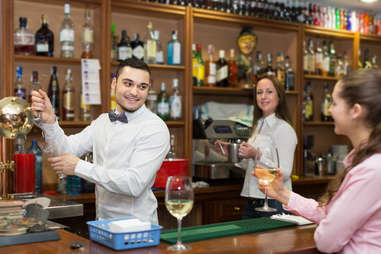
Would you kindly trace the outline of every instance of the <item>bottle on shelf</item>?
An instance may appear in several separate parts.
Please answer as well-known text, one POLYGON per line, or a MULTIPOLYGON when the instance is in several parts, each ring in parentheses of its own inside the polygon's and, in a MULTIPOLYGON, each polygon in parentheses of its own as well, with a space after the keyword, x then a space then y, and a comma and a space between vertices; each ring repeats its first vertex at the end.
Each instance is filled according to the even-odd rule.
POLYGON ((253 71, 253 79, 254 83, 258 83, 257 82, 262 75, 264 74, 265 70, 265 66, 262 53, 261 51, 257 51, 256 54, 256 60, 254 64, 253 71))
POLYGON ((164 54, 162 46, 159 38, 160 36, 160 31, 158 30, 156 30, 152 33, 154 33, 154 38, 156 42, 156 64, 164 64, 164 54))
POLYGON ((53 57, 54 55, 54 36, 53 32, 49 29, 47 21, 47 16, 44 14, 42 14, 41 19, 41 26, 37 31, 35 35, 35 51, 37 56, 46 56, 53 57))
POLYGON ((151 87, 149 90, 147 98, 146 103, 147 108, 151 110, 153 113, 157 114, 158 105, 157 103, 158 99, 158 95, 156 91, 151 87))
POLYGON ((265 69, 265 72, 264 73, 269 76, 275 76, 275 72, 272 66, 272 55, 273 54, 269 53, 267 55, 267 65, 265 69))
POLYGON ((72 71, 71 69, 67 69, 67 71, 65 79, 65 83, 63 89, 63 107, 62 114, 63 112, 62 119, 64 121, 74 121, 75 117, 75 89, 72 83, 72 71))
POLYGON ((336 72, 335 70, 336 75, 340 77, 344 76, 344 63, 342 57, 343 56, 338 55, 337 57, 336 72))
POLYGON ((325 40, 323 40, 323 58, 322 75, 324 76, 328 76, 329 71, 330 57, 327 44, 325 40))
POLYGON ((329 65, 329 70, 328 75, 332 77, 336 76, 337 75, 336 70, 336 52, 335 50, 333 41, 330 41, 329 44, 329 58, 330 56, 329 65))
POLYGON ((302 110, 303 120, 306 121, 313 121, 313 111, 314 113, 313 102, 312 89, 310 81, 307 81, 307 83, 304 89, 303 107, 302 110))
POLYGON ((309 61, 308 63, 309 59, 307 47, 305 39, 303 42, 303 68, 304 74, 309 74, 309 61))
POLYGON ((51 71, 51 75, 49 83, 48 92, 48 96, 50 100, 56 116, 58 121, 60 120, 60 103, 59 92, 60 92, 58 80, 57 75, 57 68, 56 66, 52 66, 51 71))
POLYGON ((118 36, 116 35, 115 28, 115 23, 112 23, 111 26, 111 57, 112 61, 116 61, 117 59, 117 50, 118 40, 118 36))
POLYGON ((145 34, 144 43, 144 59, 145 63, 150 64, 154 64, 156 63, 156 59, 157 47, 152 28, 152 23, 153 22, 149 21, 147 27, 146 36, 145 34))
POLYGON ((214 53, 215 49, 213 45, 209 43, 208 48, 208 56, 207 60, 205 64, 205 71, 206 81, 205 83, 209 86, 215 86, 216 84, 216 63, 214 60, 214 53))
POLYGON ((285 71, 284 60, 283 53, 279 52, 278 52, 277 56, 276 63, 275 75, 281 84, 285 87, 285 71))
POLYGON ((64 8, 64 19, 61 26, 60 33, 61 54, 60 56, 63 58, 74 58, 74 26, 70 16, 70 5, 69 3, 65 3, 64 8))
POLYGON ((170 149, 167 155, 167 159, 170 160, 170 161, 175 159, 175 136, 174 134, 170 134, 170 149))
POLYGON ((138 32, 134 34, 134 39, 131 43, 132 53, 132 57, 139 60, 144 60, 144 43, 140 40, 138 32))
POLYGON ((228 72, 229 72, 228 80, 229 86, 234 87, 238 86, 238 67, 237 62, 235 57, 235 53, 234 49, 230 49, 230 58, 228 62, 228 66, 229 68, 228 72))
POLYGON ((80 120, 83 121, 90 121, 92 120, 91 107, 89 104, 84 104, 84 95, 82 91, 81 93, 81 101, 80 116, 80 120))
POLYGON ((315 58, 315 69, 316 75, 323 75, 323 50, 321 46, 320 45, 320 39, 318 39, 317 42, 315 58))
POLYGON ((182 118, 182 97, 179 90, 179 81, 176 77, 173 81, 172 88, 173 92, 169 99, 170 113, 170 120, 175 120, 173 121, 181 120, 182 118))
POLYGON ((37 91, 41 88, 40 85, 38 74, 38 71, 33 71, 31 75, 31 85, 29 94, 28 98, 28 102, 31 103, 32 91, 37 91))
POLYGON ((22 99, 26 100, 26 90, 25 85, 23 79, 23 69, 21 66, 17 66, 16 71, 16 78, 14 88, 14 96, 18 97, 22 99))
POLYGON ((43 184, 42 165, 42 151, 38 145, 38 141, 36 140, 32 140, 32 143, 28 151, 28 153, 36 155, 35 156, 35 193, 38 194, 42 194, 43 190, 43 184))
POLYGON ((312 75, 315 74, 316 74, 315 67, 316 66, 315 61, 315 52, 313 46, 313 40, 310 38, 308 41, 308 51, 307 56, 308 65, 307 63, 308 69, 308 74, 312 75))
POLYGON ((121 35, 121 39, 119 43, 117 44, 117 48, 116 53, 117 51, 117 55, 116 57, 117 61, 122 61, 132 58, 133 53, 131 43, 130 45, 130 40, 127 34, 127 32, 126 30, 122 30, 121 35))
POLYGON ((84 17, 85 15, 85 23, 83 26, 82 38, 83 50, 81 57, 82 58, 94 58, 93 48, 94 40, 94 30, 91 24, 91 17, 89 9, 86 9, 85 12, 84 17))
POLYGON ((219 50, 219 58, 217 62, 216 63, 216 70, 217 68, 216 77, 216 86, 221 87, 228 87, 229 83, 228 82, 228 71, 229 69, 227 61, 225 59, 225 51, 223 50, 219 50))
POLYGON ((332 121, 332 117, 329 111, 329 107, 331 106, 332 102, 331 92, 329 91, 329 87, 328 83, 325 83, 323 91, 324 95, 324 98, 322 102, 321 103, 320 112, 321 110, 321 121, 332 121))
POLYGON ((363 68, 367 69, 372 68, 372 65, 370 59, 369 48, 365 48, 364 51, 364 58, 363 65, 362 63, 363 68))
POLYGON ((292 68, 290 58, 291 57, 287 56, 285 58, 285 90, 287 91, 291 91, 295 90, 295 73, 292 68))
POLYGON ((193 85, 199 87, 204 86, 205 72, 205 65, 204 61, 202 57, 202 51, 201 44, 197 44, 196 49, 196 53, 195 58, 192 59, 192 67, 193 77, 195 77, 193 85))
POLYGON ((347 55, 346 51, 344 51, 343 56, 343 61, 344 75, 350 74, 348 73, 351 71, 351 67, 348 59, 348 55, 347 55))
MULTIPOLYGON (((111 87, 110 92, 110 110, 115 110, 116 108, 117 103, 116 100, 115 93, 115 89, 112 89, 111 87)), ((111 81, 115 78, 115 74, 113 73, 111 73, 111 81)))
POLYGON ((35 54, 35 38, 34 34, 27 29, 27 18, 23 17, 19 17, 19 27, 14 33, 14 53, 17 55, 25 55, 29 56, 35 54))
POLYGON ((380 69, 379 68, 377 61, 377 55, 374 55, 372 58, 371 62, 372 68, 376 69, 380 69))
POLYGON ((173 30, 172 33, 172 38, 168 43, 167 57, 167 61, 168 65, 181 65, 181 44, 179 40, 178 41, 177 30, 173 30))
POLYGON ((158 104, 157 113, 160 118, 165 121, 169 120, 169 115, 170 111, 169 104, 169 97, 167 92, 166 91, 166 84, 163 82, 162 81, 160 92, 158 96, 158 101, 157 99, 158 104))

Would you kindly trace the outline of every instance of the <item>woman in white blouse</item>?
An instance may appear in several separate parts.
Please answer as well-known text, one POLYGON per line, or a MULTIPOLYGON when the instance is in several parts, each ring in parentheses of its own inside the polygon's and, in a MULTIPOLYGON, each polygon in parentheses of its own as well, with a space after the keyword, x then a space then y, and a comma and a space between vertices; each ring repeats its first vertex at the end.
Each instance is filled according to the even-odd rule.
POLYGON ((269 199, 269 206, 277 209, 277 212, 260 212, 255 210, 256 207, 262 207, 264 202, 264 195, 258 188, 257 180, 251 173, 255 166, 254 159, 257 152, 256 148, 267 143, 272 143, 278 151, 280 168, 282 169, 284 180, 284 186, 291 190, 291 180, 290 176, 292 171, 295 150, 297 142, 297 137, 293 128, 290 124, 290 120, 285 99, 286 99, 283 87, 277 79, 270 76, 265 76, 257 83, 254 98, 254 120, 253 124, 254 130, 252 135, 247 142, 243 142, 240 146, 239 151, 239 156, 244 159, 236 165, 246 170, 245 180, 241 195, 247 198, 247 202, 243 217, 244 218, 268 217, 276 213, 280 213, 284 212, 281 203, 273 199, 269 199))

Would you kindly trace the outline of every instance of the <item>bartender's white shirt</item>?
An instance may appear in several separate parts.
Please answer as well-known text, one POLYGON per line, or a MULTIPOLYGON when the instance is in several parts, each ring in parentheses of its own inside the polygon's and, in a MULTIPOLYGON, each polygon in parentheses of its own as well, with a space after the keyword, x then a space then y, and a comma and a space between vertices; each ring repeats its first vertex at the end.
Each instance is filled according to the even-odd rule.
MULTIPOLYGON (((294 153, 297 143, 297 136, 292 126, 285 121, 279 118, 274 113, 264 118, 259 119, 257 126, 253 135, 249 138, 248 143, 254 147, 257 147, 263 145, 271 139, 271 141, 278 150, 280 167, 282 171, 284 180, 284 186, 290 190, 292 189, 290 176, 292 172, 294 157, 294 153), (259 131, 263 121, 263 125, 259 133, 259 131)), ((246 170, 243 188, 241 192, 241 196, 255 198, 264 198, 264 194, 258 189, 257 178, 251 174, 255 167, 255 163, 253 159, 244 159, 235 165, 246 170)))
POLYGON ((46 143, 54 149, 55 153, 68 153, 80 156, 87 152, 93 152, 93 163, 80 160, 75 169, 75 175, 85 179, 96 184, 96 210, 98 219, 104 219, 133 216, 143 221, 158 224, 157 209, 157 201, 151 189, 155 179, 156 174, 169 150, 169 132, 167 126, 162 120, 144 106, 132 113, 127 113, 128 123, 114 122, 110 121, 107 113, 102 114, 80 133, 74 135, 66 136, 57 123, 50 125, 42 123, 46 143))

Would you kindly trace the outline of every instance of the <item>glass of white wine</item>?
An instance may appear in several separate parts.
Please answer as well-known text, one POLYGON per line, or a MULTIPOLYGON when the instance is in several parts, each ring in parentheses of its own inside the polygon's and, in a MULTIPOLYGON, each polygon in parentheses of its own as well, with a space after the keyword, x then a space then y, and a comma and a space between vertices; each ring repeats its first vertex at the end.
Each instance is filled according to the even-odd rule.
POLYGON ((166 207, 171 215, 177 218, 178 224, 178 234, 177 243, 168 247, 168 251, 169 250, 175 251, 188 250, 192 248, 188 245, 184 245, 181 240, 181 226, 182 218, 188 214, 192 209, 193 205, 194 195, 191 177, 187 176, 169 176, 167 180, 165 194, 165 201, 166 207))
MULTIPOLYGON (((266 186, 268 186, 276 177, 277 173, 276 169, 279 168, 279 160, 277 150, 274 146, 269 146, 256 148, 257 152, 255 159, 255 172, 258 179, 259 183, 263 184, 266 186)), ((256 211, 265 212, 274 212, 278 209, 273 208, 268 205, 267 188, 265 188, 265 195, 264 206, 255 208, 256 211)))

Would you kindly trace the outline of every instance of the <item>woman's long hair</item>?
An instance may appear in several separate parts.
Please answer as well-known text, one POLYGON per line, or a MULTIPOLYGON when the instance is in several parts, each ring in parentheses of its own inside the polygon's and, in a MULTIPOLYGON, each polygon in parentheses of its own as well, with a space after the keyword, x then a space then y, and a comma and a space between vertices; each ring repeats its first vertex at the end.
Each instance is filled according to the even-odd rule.
POLYGON ((255 130, 258 123, 258 121, 263 115, 263 111, 259 108, 256 95, 257 95, 257 85, 261 80, 266 79, 270 80, 274 86, 278 96, 278 104, 275 110, 275 113, 277 117, 284 120, 290 124, 291 124, 291 120, 287 106, 286 101, 285 91, 282 85, 276 77, 270 76, 265 75, 259 79, 255 87, 254 92, 254 105, 253 130, 253 134, 255 130))
POLYGON ((361 105, 365 110, 365 115, 364 120, 366 125, 372 130, 368 140, 355 149, 351 162, 346 168, 338 173, 335 179, 330 182, 327 188, 327 192, 321 197, 319 201, 321 205, 327 205, 338 190, 345 177, 351 169, 374 154, 381 153, 381 71, 372 69, 366 69, 354 72, 341 80, 342 86, 339 96, 345 100, 347 104, 351 107, 357 104, 361 105))

